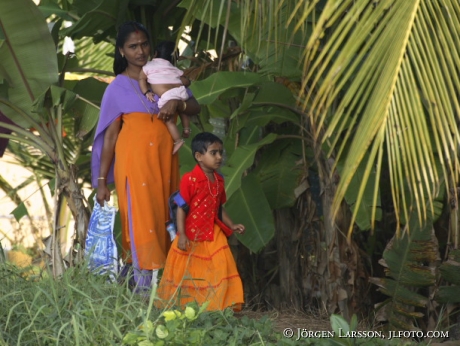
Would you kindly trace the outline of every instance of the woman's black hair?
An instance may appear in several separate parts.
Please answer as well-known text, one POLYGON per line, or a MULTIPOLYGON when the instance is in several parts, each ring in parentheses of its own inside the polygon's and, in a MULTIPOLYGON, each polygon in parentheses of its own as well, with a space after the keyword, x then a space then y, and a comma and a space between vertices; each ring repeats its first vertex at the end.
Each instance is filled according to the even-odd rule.
POLYGON ((203 133, 198 133, 193 139, 191 144, 192 154, 196 161, 195 154, 198 152, 202 154, 205 154, 209 146, 215 143, 219 143, 223 146, 223 143, 221 139, 215 135, 211 133, 207 132, 201 132, 203 133))
POLYGON ((161 41, 155 48, 155 58, 161 58, 166 60, 174 64, 176 59, 175 58, 175 43, 171 41, 161 41))
POLYGON ((123 47, 129 35, 134 32, 141 31, 145 34, 150 43, 150 36, 146 28, 141 24, 137 22, 133 21, 129 21, 120 25, 118 29, 115 48, 115 55, 114 59, 113 68, 115 75, 122 74, 120 73, 124 72, 128 65, 126 58, 121 56, 119 49, 123 47))

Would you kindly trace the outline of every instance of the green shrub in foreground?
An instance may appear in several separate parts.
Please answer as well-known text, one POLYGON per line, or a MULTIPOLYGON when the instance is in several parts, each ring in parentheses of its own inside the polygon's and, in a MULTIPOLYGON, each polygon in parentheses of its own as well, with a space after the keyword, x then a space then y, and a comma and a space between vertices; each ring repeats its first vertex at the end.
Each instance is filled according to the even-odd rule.
MULTIPOLYGON (((163 321, 168 314, 154 308, 152 296, 148 303, 142 296, 131 292, 127 284, 123 285, 107 283, 106 278, 91 274, 84 268, 69 268, 60 279, 55 280, 45 273, 33 276, 28 276, 32 271, 19 269, 7 263, 0 263, 0 346, 9 345, 123 345, 123 339, 128 340, 128 335, 140 335, 159 321, 163 321)), ((244 317, 238 320, 231 310, 212 312, 205 312, 194 306, 195 318, 186 320, 185 326, 179 323, 169 339, 161 341, 171 345, 191 345, 194 339, 197 345, 229 344, 240 345, 293 345, 291 341, 274 332, 270 322, 266 317, 258 321, 244 317), (193 330, 193 335, 200 335, 200 338, 192 339, 188 338, 193 330)), ((140 345, 149 345, 146 339, 135 341, 140 345)), ((178 317, 176 322, 171 319, 165 322, 170 323, 185 322, 178 317)))
MULTIPOLYGON (((35 268, 19 269, 7 263, 0 263, 0 346, 19 345, 80 345, 131 345, 142 346, 165 345, 295 345, 375 345, 381 346, 394 345, 396 340, 362 339, 345 338, 339 339, 305 339, 296 341, 296 337, 290 339, 274 331, 270 320, 266 317, 256 320, 246 317, 236 318, 231 310, 209 312, 204 311, 205 307, 191 304, 184 310, 159 310, 154 307, 153 301, 154 291, 148 300, 141 296, 131 292, 127 284, 115 284, 107 283, 107 278, 91 274, 84 268, 72 268, 67 270, 61 278, 56 280, 35 268)), ((355 330, 356 322, 349 326, 341 317, 333 315, 331 319, 333 329, 355 330)))

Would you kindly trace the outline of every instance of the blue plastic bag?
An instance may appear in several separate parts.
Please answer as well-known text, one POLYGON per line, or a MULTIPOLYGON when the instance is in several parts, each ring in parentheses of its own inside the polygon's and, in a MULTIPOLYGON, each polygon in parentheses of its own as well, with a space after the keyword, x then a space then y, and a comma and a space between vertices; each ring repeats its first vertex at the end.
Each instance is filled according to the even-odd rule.
POLYGON ((166 223, 166 229, 170 235, 171 242, 175 239, 177 232, 177 208, 182 208, 187 215, 189 210, 188 205, 180 194, 179 190, 172 193, 168 200, 170 219, 166 223))
POLYGON ((85 256, 88 261, 88 265, 91 271, 100 275, 109 274, 110 280, 115 281, 118 273, 118 253, 116 244, 114 240, 113 230, 116 212, 116 208, 107 204, 107 202, 104 203, 104 207, 101 207, 95 197, 93 211, 89 221, 88 231, 85 243, 85 256))

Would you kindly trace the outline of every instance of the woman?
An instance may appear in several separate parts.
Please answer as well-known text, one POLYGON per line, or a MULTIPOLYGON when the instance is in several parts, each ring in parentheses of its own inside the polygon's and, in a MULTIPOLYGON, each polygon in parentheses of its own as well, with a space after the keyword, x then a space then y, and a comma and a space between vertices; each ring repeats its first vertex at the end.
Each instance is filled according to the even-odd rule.
POLYGON ((149 36, 145 27, 136 22, 128 22, 120 26, 116 42, 114 65, 115 80, 107 87, 102 100, 100 117, 93 146, 92 165, 92 185, 97 188, 96 199, 101 205, 110 199, 110 191, 106 185, 115 181, 122 224, 122 236, 123 258, 128 266, 132 265, 135 283, 139 289, 149 289, 156 280, 158 269, 163 268, 171 240, 165 229, 165 223, 168 217, 167 201, 170 194, 178 188, 179 179, 178 164, 178 155, 171 156, 173 141, 164 122, 180 113, 191 115, 199 113, 200 107, 192 95, 187 101, 170 100, 159 110, 157 104, 149 102, 141 92, 138 82, 138 77, 143 65, 149 60, 150 49, 149 36))

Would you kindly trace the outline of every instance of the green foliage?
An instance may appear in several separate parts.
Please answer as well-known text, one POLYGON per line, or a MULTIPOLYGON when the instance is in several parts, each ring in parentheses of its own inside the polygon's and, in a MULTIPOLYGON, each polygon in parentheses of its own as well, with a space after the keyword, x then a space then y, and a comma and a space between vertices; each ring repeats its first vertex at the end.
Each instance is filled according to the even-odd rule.
POLYGON ((0 264, 5 262, 6 260, 5 252, 4 251, 1 240, 0 241, 0 264))
POLYGON ((357 315, 353 315, 349 324, 342 316, 338 315, 332 314, 330 318, 332 328, 334 332, 334 338, 317 344, 320 345, 335 345, 337 346, 342 345, 347 346, 360 345, 373 346, 371 345, 380 346, 401 346, 420 345, 420 343, 416 343, 410 340, 395 339, 387 340, 388 334, 381 330, 379 331, 364 331, 358 329, 357 315))
POLYGON ((439 287, 436 296, 436 301, 442 303, 460 303, 460 250, 452 250, 450 251, 448 260, 443 262, 440 266, 439 269, 441 276, 445 281, 452 285, 443 285, 439 287))
POLYGON ((11 213, 18 222, 22 217, 28 215, 28 212, 24 202, 21 202, 11 213))
POLYGON ((431 267, 438 258, 438 244, 434 234, 433 225, 430 218, 427 222, 420 222, 418 211, 414 208, 410 215, 409 224, 404 234, 399 237, 395 236, 386 247, 381 264, 385 266, 387 278, 371 278, 370 281, 380 287, 380 291, 391 298, 385 302, 388 320, 391 328, 406 330, 417 330, 414 324, 415 319, 424 316, 419 310, 427 306, 428 298, 420 292, 418 292, 418 288, 432 286, 435 282, 435 270, 431 267))
POLYGON ((254 171, 257 175, 265 195, 269 203, 271 209, 278 209, 293 206, 297 197, 294 190, 299 186, 301 176, 303 173, 303 167, 296 163, 301 160, 300 155, 296 152, 300 145, 299 140, 295 143, 291 140, 278 140, 265 148, 262 153, 258 164, 254 171))
POLYGON ((256 175, 251 173, 242 179, 241 187, 231 196, 226 204, 226 209, 230 215, 234 215, 234 221, 245 225, 247 231, 242 235, 236 235, 240 242, 252 251, 257 253, 267 245, 274 235, 274 221, 269 204, 256 175))
POLYGON ((282 336, 274 331, 268 317, 257 321, 246 317, 236 318, 231 310, 208 312, 204 311, 205 305, 199 307, 192 304, 183 311, 162 311, 152 308, 153 296, 150 297, 150 304, 146 304, 145 297, 131 292, 127 284, 120 285, 108 283, 106 278, 93 275, 83 268, 72 268, 66 271, 59 280, 52 279, 45 270, 31 276, 30 268, 19 269, 7 263, 0 263, 0 345, 121 345, 122 343, 132 345, 148 345, 147 340, 164 341, 164 345, 204 345, 223 344, 246 345, 275 345, 290 345, 289 340, 284 342, 282 336))
POLYGON ((222 169, 222 173, 224 174, 225 178, 227 198, 230 198, 235 191, 241 187, 241 179, 244 173, 249 167, 253 165, 255 155, 258 149, 265 145, 273 142, 276 138, 276 134, 268 134, 266 137, 254 144, 239 146, 229 158, 226 164, 222 169))
POLYGON ((122 336, 132 323, 139 323, 145 310, 143 301, 129 290, 127 286, 120 286, 105 283, 105 278, 92 275, 86 269, 74 268, 67 270, 59 280, 54 280, 44 271, 38 276, 28 277, 29 268, 19 269, 6 263, 0 266, 0 275, 2 282, 0 289, 0 333, 7 344, 38 345, 60 344, 65 345, 92 345, 98 343, 104 346, 113 342, 121 343, 122 336))
MULTIPOLYGON (((3 87, 8 86, 7 92, 8 98, 11 102, 19 106, 32 116, 32 104, 50 85, 58 81, 58 72, 55 46, 46 23, 38 8, 29 0, 18 0, 17 2, 1 1, 0 6, 0 25, 3 37, 7 43, 0 46, 0 88, 2 88, 2 78, 4 83, 3 87)), ((29 125, 10 108, 0 103, 0 110, 18 125, 29 125)))
POLYGON ((249 319, 245 316, 239 319, 234 316, 232 310, 228 309, 221 311, 205 312, 207 302, 200 307, 195 304, 189 304, 183 311, 177 310, 163 311, 160 317, 153 321, 149 319, 143 322, 134 330, 127 333, 123 339, 123 344, 140 346, 153 345, 272 345, 292 345, 291 340, 283 338, 280 334, 273 332, 271 322, 265 317, 260 320, 249 319))
MULTIPOLYGON (((380 195, 377 191, 377 196, 374 195, 376 189, 378 192, 378 188, 376 185, 378 181, 376 172, 371 167, 370 172, 366 172, 366 168, 365 166, 366 160, 364 160, 358 167, 349 184, 348 190, 345 195, 345 200, 352 210, 356 215, 355 222, 361 230, 370 230, 372 227, 375 220, 380 221, 382 217, 382 211, 380 201, 380 195), (369 173, 369 176, 366 180, 367 182, 359 204, 356 203, 359 196, 359 190, 363 180, 369 173), (375 212, 375 216, 371 214, 375 212)), ((343 170, 343 162, 338 162, 337 169, 340 174, 343 170)))
POLYGON ((194 94, 197 100, 201 104, 212 104, 222 93, 226 92, 232 88, 237 88, 248 87, 258 83, 262 80, 262 76, 256 73, 244 72, 216 72, 204 80, 193 83, 190 87, 194 94))

